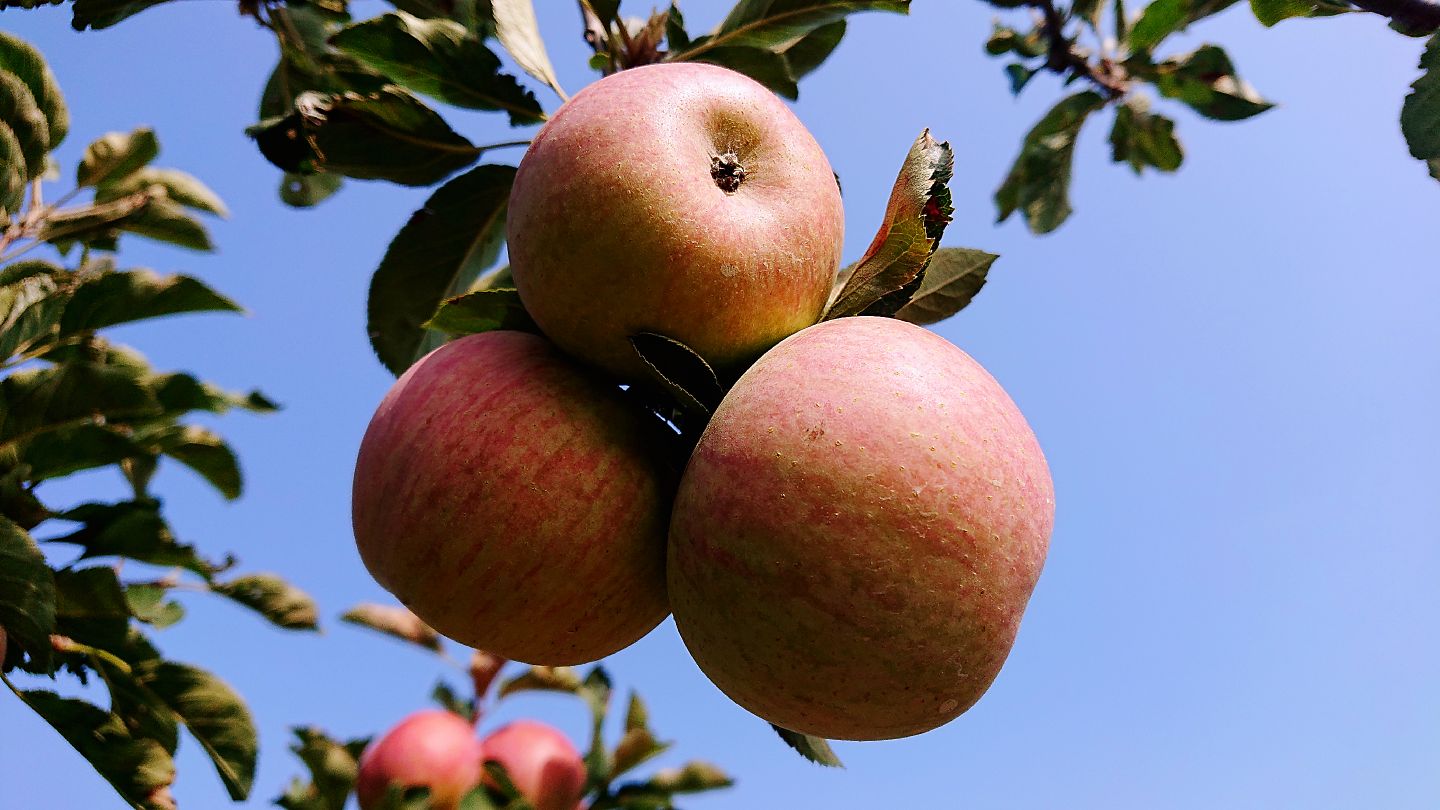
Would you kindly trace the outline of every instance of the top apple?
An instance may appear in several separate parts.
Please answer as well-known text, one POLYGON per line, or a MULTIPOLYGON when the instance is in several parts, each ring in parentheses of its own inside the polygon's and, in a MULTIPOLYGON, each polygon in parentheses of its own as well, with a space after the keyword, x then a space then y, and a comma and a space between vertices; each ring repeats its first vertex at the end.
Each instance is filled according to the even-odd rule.
POLYGON ((566 351, 632 382, 646 373, 628 338, 639 332, 659 333, 680 340, 718 368, 736 370, 785 337, 819 320, 840 263, 844 212, 836 178, 820 146, 787 106, 767 89, 739 73, 706 64, 674 62, 626 70, 593 83, 564 105, 538 133, 521 163, 511 194, 507 228, 512 272, 523 304, 543 331, 566 351))

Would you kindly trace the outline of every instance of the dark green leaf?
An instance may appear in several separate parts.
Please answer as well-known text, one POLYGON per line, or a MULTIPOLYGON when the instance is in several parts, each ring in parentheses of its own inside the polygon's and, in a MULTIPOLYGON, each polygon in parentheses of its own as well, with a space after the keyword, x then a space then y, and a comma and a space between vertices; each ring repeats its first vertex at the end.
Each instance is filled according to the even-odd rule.
POLYGON ((54 76, 39 51, 23 40, 7 32, 0 31, 0 72, 12 73, 25 84, 46 118, 49 149, 55 149, 68 134, 69 122, 68 112, 54 76))
POLYGON ((76 31, 83 31, 87 28, 99 30, 112 26, 123 20, 169 0, 75 0, 72 9, 73 13, 72 26, 76 31))
POLYGON ((772 728, 786 744, 799 753, 806 759, 814 763, 828 767, 844 767, 842 763, 832 750, 828 741, 824 739, 787 730, 771 724, 772 728))
POLYGON ((167 199, 181 206, 227 217, 228 211, 220 198, 197 178, 180 170, 145 167, 122 178, 104 183, 96 191, 95 200, 104 202, 130 195, 145 192, 158 199, 167 199))
POLYGON ((239 305, 216 292, 197 279, 180 275, 161 275, 150 270, 139 269, 130 271, 112 272, 85 279, 64 307, 64 313, 60 320, 60 331, 64 334, 74 334, 84 330, 95 330, 114 325, 187 312, 243 311, 239 305))
POLYGON ((81 186, 97 186, 109 182, 118 182, 148 165, 158 155, 159 145, 153 130, 147 127, 141 127, 129 133, 111 132, 91 143, 87 148, 76 173, 76 183, 81 186))
POLYGON ((54 244, 62 250, 66 250, 68 245, 77 242, 113 243, 118 234, 122 222, 137 215, 152 202, 152 197, 147 193, 139 193, 74 209, 62 210, 47 217, 39 236, 41 240, 54 244))
POLYGON ((24 204, 28 170, 24 159, 24 148, 14 131, 6 123, 0 122, 0 222, 8 223, 9 219, 21 211, 24 204))
POLYGON ((502 72, 500 59, 460 23, 443 19, 422 19, 397 11, 347 27, 334 36, 331 42, 342 51, 407 88, 459 107, 507 112, 512 125, 534 124, 544 119, 544 114, 533 93, 526 89, 512 76, 502 72))
POLYGON ((847 25, 845 19, 820 27, 782 51, 790 68, 790 75, 797 81, 818 68, 836 49, 846 33, 847 25))
POLYGON ((1220 47, 1212 45, 1203 45, 1192 53, 1166 61, 1157 66, 1155 81, 1157 88, 1167 97, 1178 99, 1206 117, 1226 121, 1242 120, 1264 112, 1274 106, 1260 97, 1254 88, 1237 76, 1232 62, 1220 47))
POLYGON ((967 306, 984 285, 989 268, 999 256, 979 250, 964 248, 941 248, 935 252, 923 275, 921 283, 908 302, 895 313, 894 317, 921 325, 933 324, 949 317, 967 306))
POLYGON ((748 76, 777 94, 791 100, 798 98, 798 86, 790 65, 784 54, 757 47, 729 46, 725 47, 708 48, 692 57, 685 57, 690 61, 698 61, 725 67, 748 76))
POLYGON ((130 609, 114 569, 105 565, 76 569, 62 569, 55 572, 56 604, 56 633, 83 644, 112 652, 123 648, 129 628, 130 609))
POLYGON ((362 179, 381 179, 405 185, 430 185, 477 160, 481 151, 451 128, 440 115, 400 88, 387 87, 373 93, 330 95, 306 93, 296 101, 296 111, 282 118, 265 120, 248 130, 267 159, 284 171, 304 174, 324 172, 362 179))
POLYGON ((16 74, 0 71, 0 125, 8 126, 20 148, 21 163, 16 165, 17 173, 24 181, 34 180, 44 172, 46 156, 50 146, 47 120, 37 101, 26 84, 16 74))
POLYGON ((21 443, 42 433, 70 426, 107 422, 123 422, 138 418, 160 416, 163 410, 153 388, 136 377, 133 370, 87 362, 72 362, 64 365, 13 373, 0 383, 0 447, 21 443))
POLYGON ((312 781, 310 785, 294 784, 278 804, 288 810, 343 810, 358 775, 358 758, 368 741, 363 739, 343 744, 332 739, 316 728, 298 727, 292 730, 298 741, 290 748, 302 761, 310 772, 312 781))
POLYGON ((673 0, 667 13, 666 30, 666 42, 668 50, 673 53, 682 52, 690 47, 691 39, 685 28, 683 15, 678 5, 673 0))
POLYGON ((26 704, 61 734, 132 807, 148 810, 161 810, 151 798, 167 789, 175 775, 173 762, 162 744, 154 740, 133 737, 121 718, 81 700, 62 698, 50 691, 27 690, 16 692, 26 704))
POLYGON ((455 336, 461 336, 495 330, 516 330, 536 332, 537 328, 525 310, 516 290, 503 288, 481 290, 446 299, 435 314, 423 327, 455 336))
POLYGON ((560 86, 539 31, 532 0, 491 0, 496 36, 519 66, 533 77, 546 84, 564 98, 564 93, 560 86))
POLYGON ((173 425, 152 433, 148 432, 143 437, 144 445, 158 451, 188 467, 217 489, 224 498, 232 500, 240 496, 243 486, 243 478, 235 452, 216 434, 202 427, 173 425))
POLYGON ((4 274, 16 280, 0 287, 0 359, 8 359, 35 352, 53 340, 69 296, 69 289, 63 272, 59 267, 43 262, 25 262, 7 268, 4 274))
POLYGON ((615 747, 611 756, 610 778, 617 778, 670 749, 670 744, 657 741, 647 728, 632 728, 625 731, 622 737, 615 747))
POLYGON ((870 246, 840 287, 824 317, 828 319, 859 314, 884 297, 909 285, 924 269, 953 213, 948 183, 953 174, 953 151, 947 142, 936 142, 927 129, 914 142, 894 185, 883 222, 870 246))
POLYGON ((1138 175, 1146 165, 1169 173, 1178 169, 1183 160, 1183 149, 1174 134, 1174 122, 1164 116, 1150 113, 1144 97, 1132 95, 1116 109, 1116 115, 1110 138, 1113 160, 1118 163, 1128 163, 1138 175))
POLYGON ((208 232, 202 223, 179 205, 165 198, 155 198, 133 215, 125 218, 117 223, 122 230, 163 242, 199 251, 212 251, 213 247, 208 232))
POLYGON ((203 411, 221 414, 235 408, 257 412, 270 412, 277 409, 277 405, 258 391, 243 394, 227 391, 214 385, 199 380, 187 374, 174 373, 155 375, 147 378, 145 382, 154 393, 165 414, 175 416, 191 411, 203 411))
POLYGON ((502 682, 498 690, 498 697, 503 698, 516 693, 526 691, 549 691, 576 694, 581 690, 582 682, 575 670, 569 667, 554 667, 532 666, 521 674, 502 682))
POLYGON ((213 591, 257 612, 268 621, 281 628, 295 630, 318 630, 318 610, 312 598, 276 574, 253 574, 222 583, 215 583, 210 586, 213 591))
POLYGON ((178 622, 184 617, 184 607, 177 602, 166 599, 169 590, 162 584, 138 583, 129 585, 125 588, 124 593, 131 615, 138 620, 162 629, 178 622))
POLYGON ((739 0, 712 35, 695 40, 687 50, 677 55, 676 59, 693 60, 707 50, 725 47, 745 47, 782 50, 819 28, 842 20, 849 14, 865 11, 886 11, 907 14, 911 0, 739 0))
POLYGON ((1424 72, 1412 85, 1412 92, 1405 98, 1400 117, 1401 128, 1412 155, 1418 159, 1430 162, 1432 176, 1435 172, 1435 161, 1440 158, 1440 33, 1431 38, 1421 58, 1419 67, 1424 72))
MULTIPOLYGON (((651 784, 668 793, 689 794, 730 787, 734 784, 733 780, 716 766, 701 761, 690 761, 679 769, 669 769, 659 772, 651 779, 651 784)), ((838 766, 838 759, 833 764, 838 766)))
POLYGON ((1096 92, 1086 91, 1063 99, 1053 108, 1027 133, 1017 160, 994 197, 999 211, 998 221, 1003 221, 1018 209, 1022 211, 1030 229, 1037 234, 1049 233, 1065 221, 1072 211, 1068 195, 1075 142, 1087 116, 1105 106, 1105 99, 1096 92))
POLYGON ((630 343, 643 362, 654 383, 674 397, 678 404, 686 410, 708 415, 718 406, 724 394, 724 390, 713 368, 700 355, 678 340, 659 334, 643 332, 630 336, 630 343))
POLYGON ((95 424, 83 424, 38 435, 24 443, 23 458, 30 469, 26 478, 36 483, 66 476, 79 471, 112 465, 133 457, 147 455, 147 450, 133 440, 126 427, 95 424))
POLYGON ((1000 56, 1011 52, 1026 58, 1037 57, 1048 53, 1048 46, 1041 29, 1036 28, 1023 35, 1011 27, 996 23, 990 37, 986 42, 985 49, 991 56, 1000 56))
POLYGON ((1153 0, 1129 29, 1127 45, 1134 51, 1149 51, 1171 34, 1183 30, 1194 22, 1222 11, 1234 4, 1238 0, 1153 0))
POLYGON ((1032 68, 1020 63, 1013 63, 1006 65, 1005 70, 1010 82, 1012 95, 1018 96, 1034 75, 1039 72, 1039 68, 1032 68))
POLYGON ((1083 20, 1094 32, 1099 32, 1099 22, 1103 7, 1101 0, 1073 0, 1070 10, 1070 17, 1083 20))
POLYGON ((431 694, 432 699, 443 708, 467 720, 475 716, 476 708, 474 699, 461 698, 447 682, 440 680, 434 687, 431 694))
POLYGON ((234 562, 229 558, 222 565, 209 562, 199 556, 193 546, 177 542, 159 512, 159 503, 154 501, 129 501, 112 504, 86 503, 61 514, 61 519, 85 524, 77 531, 51 541, 83 546, 82 559, 102 557, 121 557, 159 566, 179 566, 208 579, 234 562))
POLYGON ((50 635, 55 632, 56 610, 56 592, 53 574, 37 544, 26 531, 7 517, 0 515, 0 631, 8 635, 10 645, 19 645, 43 668, 50 659, 50 635))
POLYGON ((283 176, 279 196, 286 205, 299 208, 310 207, 318 204, 335 193, 343 183, 343 179, 340 175, 322 173, 309 175, 293 173, 287 173, 283 176))
POLYGON ((1297 17, 1312 17, 1333 16, 1354 11, 1355 8, 1337 0, 1250 0, 1250 6, 1253 14, 1265 27, 1270 27, 1285 19, 1297 17))
POLYGON ((253 783, 257 751, 257 738, 252 718, 242 699, 230 687, 208 672, 186 665, 163 661, 146 673, 142 682, 175 712, 209 756, 233 801, 241 801, 247 797, 253 783))
POLYGON ((363 603, 342 614, 341 621, 368 628, 435 652, 441 651, 440 637, 437 632, 408 610, 402 607, 363 603))
POLYGON ((372 345, 384 366, 398 375, 433 345, 427 345, 424 325, 435 314, 442 300, 464 293, 483 271, 495 264, 503 241, 510 189, 515 173, 514 167, 484 164, 446 183, 428 199, 393 239, 371 281, 368 308, 368 329, 372 345))

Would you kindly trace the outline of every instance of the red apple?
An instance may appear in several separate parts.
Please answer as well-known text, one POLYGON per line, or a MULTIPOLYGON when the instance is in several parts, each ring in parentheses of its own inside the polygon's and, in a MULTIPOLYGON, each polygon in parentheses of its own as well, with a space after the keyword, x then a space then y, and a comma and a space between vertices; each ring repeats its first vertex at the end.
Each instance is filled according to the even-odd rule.
POLYGON ((362 810, 380 807, 390 786, 402 788, 424 787, 429 789, 431 806, 437 810, 454 810, 464 796, 480 784, 483 762, 481 745, 469 723, 450 712, 428 709, 410 715, 366 748, 360 759, 356 792, 362 810))
POLYGON ((586 769, 580 754, 566 736, 558 730, 539 722, 522 720, 511 723, 497 730, 483 740, 482 749, 484 761, 499 761, 515 786, 535 810, 576 810, 585 791, 586 769))
POLYGON ((514 279, 527 310, 545 332, 566 351, 633 381, 645 373, 627 338, 640 331, 659 332, 684 342, 712 363, 725 368, 747 362, 784 337, 817 321, 839 266, 843 229, 843 207, 833 171, 815 139, 782 101, 754 80, 724 68, 698 63, 670 63, 625 70, 588 86, 562 107, 532 141, 515 178, 508 211, 508 247, 514 279))
POLYGON ((787 339, 751 366, 718 407, 684 473, 674 507, 669 556, 669 584, 676 625, 699 666, 733 700, 766 720, 799 733, 853 740, 897 738, 927 731, 955 718, 982 697, 1006 658, 1045 557, 1054 517, 1053 485, 1040 447, 1020 411, 993 378, 962 350, 921 328, 894 319, 861 317, 824 322, 787 339))
POLYGON ((595 660, 626 647, 657 625, 668 613, 664 577, 666 530, 671 490, 651 457, 638 415, 617 389, 571 361, 539 335, 499 331, 463 337, 436 350, 411 367, 385 396, 367 430, 359 454, 353 488, 353 525, 360 554, 374 578, 434 629, 469 646, 530 664, 569 665, 595 660))

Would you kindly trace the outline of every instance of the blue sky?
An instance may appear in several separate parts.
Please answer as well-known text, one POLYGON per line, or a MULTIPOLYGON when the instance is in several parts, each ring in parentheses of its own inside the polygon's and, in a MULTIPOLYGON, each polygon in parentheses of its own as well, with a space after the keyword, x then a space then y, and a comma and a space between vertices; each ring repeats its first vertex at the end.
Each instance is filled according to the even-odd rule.
MULTIPOLYGON (((1109 163, 1104 126, 1091 126, 1080 139, 1073 191, 1077 213, 1057 235, 1035 239, 1016 220, 995 227, 990 197, 1028 128, 1060 91, 1047 75, 1012 101, 999 63, 981 52, 993 11, 980 3, 920 0, 912 17, 857 17, 837 55, 803 84, 798 109, 845 182, 850 258, 870 240, 904 149, 925 126, 956 146, 956 219, 945 240, 1003 254, 975 305, 937 330, 985 363, 1029 415, 1057 480, 1058 519, 1049 560, 1008 665, 981 704, 945 728, 910 740, 836 746, 848 770, 821 770, 788 753, 762 723, 730 704, 691 663, 669 622, 608 664, 618 683, 644 693, 659 733, 680 740, 668 762, 699 756, 733 771, 740 786, 687 807, 1217 808, 1434 808, 1440 801, 1440 542, 1435 460, 1440 449, 1439 276, 1432 269, 1440 188, 1406 152, 1396 118, 1421 49, 1369 16, 1285 23, 1266 32, 1239 6, 1181 38, 1225 44, 1243 75, 1282 106, 1249 122, 1221 125, 1172 108, 1188 157, 1178 175, 1139 179, 1109 163)), ((189 598, 190 619, 159 637, 167 654, 218 671, 248 698, 260 722, 262 753, 253 806, 264 806, 300 768, 286 750, 288 724, 315 724, 345 736, 378 731, 423 705, 440 668, 429 658, 332 620, 351 603, 386 598, 362 568, 348 528, 350 473, 363 426, 390 381, 364 339, 364 297, 370 271, 425 191, 357 182, 315 211, 286 210, 274 196, 279 177, 242 135, 274 57, 274 42, 225 2, 171 3, 98 34, 70 31, 68 7, 5 12, 0 24, 44 49, 72 106, 71 136, 58 155, 68 172, 88 140, 106 131, 154 124, 164 145, 160 163, 198 173, 227 200, 234 217, 214 225, 216 256, 130 242, 125 263, 196 274, 246 304, 250 317, 192 317, 123 331, 162 368, 190 369, 235 388, 258 386, 287 406, 279 415, 222 419, 249 473, 246 497, 228 505, 181 471, 163 471, 158 488, 181 535, 210 551, 235 550, 248 570, 280 570, 315 596, 330 620, 322 637, 281 633, 205 597, 189 598)), ((9 697, 0 697, 0 778, 7 808, 121 806, 102 781, 51 731, 9 697)), ((571 3, 544 2, 541 21, 564 84, 573 91, 590 80, 571 3)), ((183 808, 224 807, 223 791, 192 741, 185 742, 176 792, 183 808)), ((495 717, 538 716, 580 735, 583 710, 561 697, 523 697, 495 717)), ((477 143, 506 139, 498 116, 454 115, 453 122, 477 143)), ((684 5, 693 29, 718 21, 725 3, 691 0, 684 5)), ((55 489, 78 499, 114 490, 113 481, 82 479, 55 489)), ((361 2, 357 15, 381 13, 382 3, 361 2)))

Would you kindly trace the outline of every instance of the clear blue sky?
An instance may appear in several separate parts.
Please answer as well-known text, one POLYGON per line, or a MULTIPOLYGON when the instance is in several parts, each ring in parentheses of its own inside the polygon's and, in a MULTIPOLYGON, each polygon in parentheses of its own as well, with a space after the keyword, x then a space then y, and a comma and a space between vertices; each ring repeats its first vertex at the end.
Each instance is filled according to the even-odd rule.
MULTIPOLYGON (((1239 6, 1184 38, 1224 43, 1247 78, 1283 106, 1250 122, 1220 125, 1174 109, 1188 157, 1179 175, 1138 179, 1109 162, 1103 127, 1085 130, 1074 175, 1075 217, 1054 237, 1033 238, 1017 221, 994 227, 990 196, 1028 128, 1058 92, 1052 77, 1039 77, 1019 103, 1010 99, 1000 64, 981 53, 993 10, 977 2, 918 0, 913 17, 860 16, 836 57, 803 85, 799 110, 845 181, 851 258, 869 242, 903 151, 925 125, 957 147, 956 220, 945 241, 1003 253, 976 305, 938 329, 989 367, 1030 417, 1057 479, 1058 519, 1049 560, 1006 670, 978 707, 941 730, 904 741, 836 746, 849 770, 823 771, 788 753, 763 724, 730 704, 692 665, 670 622, 608 663, 619 684, 643 691, 660 733, 681 741, 668 761, 704 757, 734 772, 740 787, 688 807, 1208 808, 1433 808, 1440 805, 1440 503, 1435 460, 1440 453, 1440 280, 1434 261, 1440 186, 1407 156, 1396 118, 1421 48, 1370 17, 1288 22, 1266 32, 1239 6)), ((164 145, 161 162, 202 175, 234 210, 212 230, 221 250, 212 257, 129 241, 127 262, 196 274, 248 305, 250 318, 192 317, 123 332, 161 367, 194 370, 233 387, 259 386, 287 406, 278 416, 222 419, 248 470, 248 494, 227 505, 182 472, 164 472, 158 487, 181 534, 210 551, 236 550, 247 570, 280 570, 315 595, 329 620, 323 637, 283 634, 206 597, 189 598, 190 620, 159 636, 166 653, 220 672, 252 702, 263 746, 253 806, 264 806, 300 768, 287 751, 287 724, 316 724, 346 736, 379 730, 424 704, 439 669, 429 658, 332 620, 352 602, 386 598, 362 568, 350 536, 348 499, 353 457, 369 415, 391 380, 368 350, 363 319, 366 283, 388 240, 426 193, 357 182, 316 211, 286 210, 274 197, 278 176, 242 135, 274 57, 275 43, 223 1, 168 4, 99 34, 70 31, 68 7, 4 12, 0 25, 38 44, 51 59, 73 111, 72 134, 59 155, 68 172, 86 142, 105 131, 154 124, 164 145)), ((63 741, 9 697, 0 696, 0 804, 8 809, 120 807, 119 802, 63 741)), ((563 82, 573 90, 590 80, 571 2, 539 2, 563 82)), ((190 810, 225 806, 222 790, 192 741, 182 743, 177 798, 190 810)), ((504 712, 539 716, 581 733, 578 702, 527 696, 504 712)), ((509 134, 495 117, 455 115, 456 126, 480 143, 509 134)), ((718 21, 728 2, 688 0, 693 29, 718 21)), ((115 488, 109 481, 79 480, 60 491, 78 497, 115 488)), ((382 3, 361 2, 356 14, 380 13, 382 3)))

